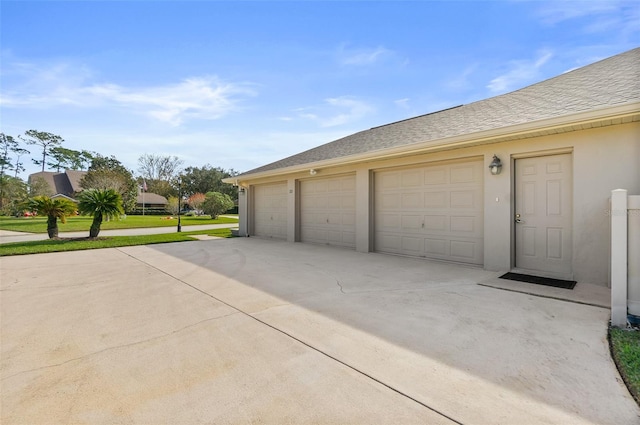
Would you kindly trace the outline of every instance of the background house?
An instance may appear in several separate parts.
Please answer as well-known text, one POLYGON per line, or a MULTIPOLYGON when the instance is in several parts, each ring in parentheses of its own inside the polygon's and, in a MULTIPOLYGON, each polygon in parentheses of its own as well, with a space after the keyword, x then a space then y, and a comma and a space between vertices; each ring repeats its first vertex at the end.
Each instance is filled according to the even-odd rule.
MULTIPOLYGON (((45 183, 48 188, 48 192, 52 198, 63 197, 76 201, 75 196, 84 189, 80 186, 80 180, 86 175, 87 171, 67 170, 61 173, 51 172, 39 172, 29 175, 28 182, 30 185, 40 179, 45 183)), ((144 207, 145 214, 165 214, 168 202, 166 198, 158 194, 147 192, 143 193, 139 188, 136 203, 136 209, 135 213, 142 213, 144 207)))
POLYGON ((74 200, 77 193, 83 190, 82 189, 79 183, 86 173, 86 171, 67 170, 61 173, 44 171, 29 175, 28 182, 32 186, 39 178, 47 185, 52 198, 59 197, 65 197, 74 200))
POLYGON ((611 189, 624 188, 631 194, 640 194, 640 49, 635 49, 522 89, 473 103, 369 129, 224 180, 239 186, 240 234, 298 242, 318 243, 356 250, 450 261, 481 266, 489 270, 513 270, 544 276, 571 279, 606 286, 608 282, 609 200, 611 189), (495 155, 502 163, 493 175, 490 169, 495 155))
POLYGON ((168 201, 165 197, 158 194, 148 192, 144 192, 139 189, 136 201, 136 214, 142 214, 144 209, 144 214, 166 214, 168 201))

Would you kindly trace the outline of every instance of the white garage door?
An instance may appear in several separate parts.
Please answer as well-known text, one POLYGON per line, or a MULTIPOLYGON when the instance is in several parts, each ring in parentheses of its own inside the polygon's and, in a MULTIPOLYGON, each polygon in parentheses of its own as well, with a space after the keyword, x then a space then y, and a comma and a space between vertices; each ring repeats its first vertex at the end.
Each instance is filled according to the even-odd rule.
POLYGON ((382 252, 476 264, 483 264, 483 164, 481 160, 427 165, 409 168, 375 172, 375 251, 382 252))
POLYGON ((254 214, 253 221, 254 226, 252 235, 270 238, 287 239, 287 182, 281 183, 257 185, 253 187, 254 214))
POLYGON ((300 185, 300 210, 301 214, 300 223, 301 241, 355 248, 355 175, 313 179, 302 181, 300 185))

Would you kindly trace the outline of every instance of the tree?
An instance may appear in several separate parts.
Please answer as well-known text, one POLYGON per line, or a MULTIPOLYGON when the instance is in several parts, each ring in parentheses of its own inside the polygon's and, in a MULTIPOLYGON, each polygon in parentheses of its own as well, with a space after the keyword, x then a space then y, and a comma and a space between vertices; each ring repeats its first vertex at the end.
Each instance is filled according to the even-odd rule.
POLYGON ((197 193, 220 192, 228 195, 233 199, 237 199, 237 189, 231 185, 222 182, 222 179, 235 176, 239 173, 231 169, 227 170, 217 167, 215 168, 208 164, 202 167, 187 167, 182 174, 182 191, 187 197, 197 193))
POLYGON ((50 149, 50 156, 51 160, 46 164, 51 168, 59 172, 63 169, 80 170, 84 169, 85 164, 89 165, 94 156, 89 152, 84 150, 82 151, 78 151, 58 146, 50 149))
POLYGON ((58 226, 57 221, 59 218, 62 223, 66 223, 66 217, 76 214, 76 203, 65 198, 59 198, 53 199, 46 196, 37 196, 28 200, 26 206, 31 211, 37 212, 38 214, 47 216, 47 232, 50 239, 57 238, 58 236, 58 226))
POLYGON ((23 171, 25 171, 25 167, 23 166, 23 162, 20 161, 20 157, 25 154, 29 154, 31 152, 26 149, 22 148, 17 148, 13 150, 13 151, 16 156, 15 162, 13 166, 14 170, 14 177, 17 178, 19 173, 23 171))
POLYGON ((17 174, 20 170, 24 170, 24 168, 18 159, 14 167, 10 155, 10 153, 18 154, 18 157, 28 151, 19 147, 19 143, 11 136, 5 135, 4 133, 0 133, 0 209, 4 207, 6 186, 10 181, 10 179, 5 178, 8 171, 15 167, 16 173, 15 177, 17 178, 17 174))
POLYGON ((79 162, 79 166, 78 170, 84 170, 89 168, 94 158, 97 154, 95 152, 91 152, 86 150, 81 150, 80 153, 78 160, 79 162))
POLYGON ((170 214, 175 215, 173 214, 178 214, 179 208, 179 201, 178 197, 172 197, 174 196, 167 198, 167 204, 166 209, 170 214))
POLYGON ((94 238, 98 236, 103 219, 108 218, 114 218, 124 213, 122 198, 119 192, 114 189, 107 189, 103 190, 95 189, 87 189, 78 194, 78 209, 81 214, 88 215, 93 217, 89 237, 94 238))
POLYGON ((44 178, 40 177, 37 177, 29 180, 29 197, 44 196, 51 196, 55 194, 50 186, 44 178))
POLYGON ((97 154, 94 157, 87 173, 80 181, 80 186, 84 189, 101 189, 99 190, 114 189, 121 195, 124 209, 127 213, 135 209, 138 190, 138 186, 131 172, 125 167, 114 156, 108 157, 97 154))
POLYGON ((204 202, 206 198, 205 194, 201 193, 196 193, 192 195, 187 199, 187 204, 193 209, 197 211, 201 210, 202 205, 204 202))
POLYGON ((143 178, 149 181, 170 181, 176 176, 183 161, 175 156, 164 156, 153 154, 145 154, 139 157, 138 162, 139 165, 138 170, 143 178))
POLYGON ((4 133, 0 133, 0 176, 4 175, 6 171, 12 169, 12 161, 8 153, 19 147, 18 142, 11 136, 5 135, 4 133))
POLYGON ((202 205, 202 209, 205 214, 209 214, 213 219, 217 218, 220 214, 224 213, 233 207, 234 203, 228 195, 217 192, 210 192, 205 195, 206 197, 204 202, 202 205))
POLYGON ((40 132, 36 130, 29 130, 24 133, 28 137, 25 139, 19 136, 26 143, 32 145, 39 145, 42 149, 42 160, 38 160, 34 159, 32 160, 34 164, 42 166, 42 171, 45 171, 46 159, 52 149, 61 145, 64 141, 64 139, 57 135, 46 132, 40 132))
POLYGON ((1 194, 2 198, 0 202, 2 206, 0 210, 0 214, 5 215, 19 215, 23 210, 23 204, 28 197, 27 184, 22 179, 7 175, 1 176, 0 177, 3 190, 1 194))

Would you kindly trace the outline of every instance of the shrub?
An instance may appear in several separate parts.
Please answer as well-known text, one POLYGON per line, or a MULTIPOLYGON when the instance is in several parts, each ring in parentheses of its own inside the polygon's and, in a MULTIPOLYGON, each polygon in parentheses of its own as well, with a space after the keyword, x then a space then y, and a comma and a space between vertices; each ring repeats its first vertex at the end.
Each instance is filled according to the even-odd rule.
POLYGON ((223 214, 234 206, 234 203, 228 195, 217 192, 207 192, 205 200, 202 205, 202 209, 204 213, 210 215, 214 219, 218 217, 218 215, 223 214))

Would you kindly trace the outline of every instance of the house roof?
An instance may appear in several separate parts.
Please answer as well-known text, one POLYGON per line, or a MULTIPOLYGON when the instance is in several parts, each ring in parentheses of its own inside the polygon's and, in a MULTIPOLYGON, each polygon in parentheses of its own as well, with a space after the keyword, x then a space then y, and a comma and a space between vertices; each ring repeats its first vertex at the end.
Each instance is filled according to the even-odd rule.
POLYGON ((66 170, 65 173, 67 177, 73 192, 79 192, 83 190, 80 185, 80 181, 87 173, 87 171, 70 170, 66 170))
POLYGON ((86 171, 66 170, 65 172, 61 173, 45 171, 31 174, 28 179, 31 183, 34 179, 41 178, 46 182, 54 193, 55 194, 60 194, 69 197, 73 196, 75 192, 80 192, 82 189, 79 183, 82 177, 87 173, 86 171))
POLYGON ((145 205, 154 204, 158 204, 166 205, 168 202, 166 198, 158 194, 147 192, 145 193, 138 193, 137 198, 137 203, 140 204, 144 203, 145 205))
MULTIPOLYGON (((420 116, 365 130, 241 174, 233 179, 240 179, 254 175, 269 175, 307 164, 323 164, 378 151, 382 155, 395 149, 410 150, 416 145, 423 148, 447 144, 454 140, 492 133, 506 135, 508 129, 520 128, 529 123, 542 122, 560 117, 574 117, 582 113, 609 109, 619 106, 626 106, 638 117, 640 97, 640 47, 510 93, 433 113, 420 116), (501 133, 494 130, 505 129, 501 133)), ((565 126, 576 122, 566 120, 565 126)))

